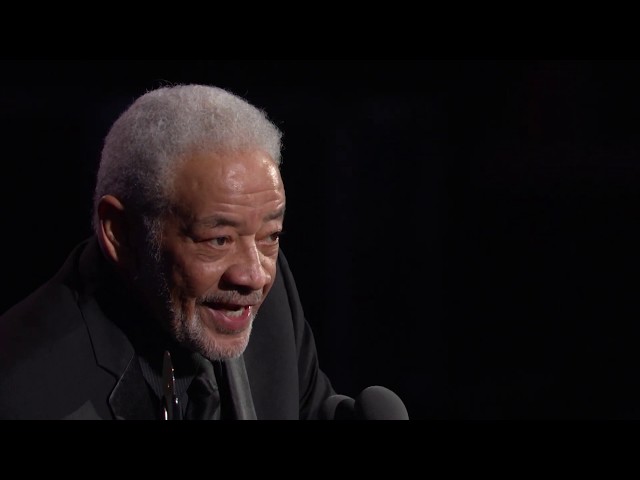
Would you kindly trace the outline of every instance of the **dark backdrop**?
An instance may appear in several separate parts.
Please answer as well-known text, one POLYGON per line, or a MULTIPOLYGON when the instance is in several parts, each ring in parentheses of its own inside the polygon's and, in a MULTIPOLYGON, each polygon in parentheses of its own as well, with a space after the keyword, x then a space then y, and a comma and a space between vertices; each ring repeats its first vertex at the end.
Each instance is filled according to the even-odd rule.
POLYGON ((91 192, 102 140, 113 120, 138 94, 165 83, 200 82, 223 86, 264 108, 285 132, 283 174, 288 196, 288 211, 282 245, 294 269, 306 314, 316 333, 321 363, 339 391, 353 396, 370 384, 384 385, 401 395, 414 419, 640 418, 638 309, 636 305, 640 148, 640 62, 616 60, 411 59, 407 60, 103 60, 4 60, 0 61, 0 128, 3 155, 0 196, 1 251, 4 255, 0 312, 55 273, 74 244, 89 234, 91 192))

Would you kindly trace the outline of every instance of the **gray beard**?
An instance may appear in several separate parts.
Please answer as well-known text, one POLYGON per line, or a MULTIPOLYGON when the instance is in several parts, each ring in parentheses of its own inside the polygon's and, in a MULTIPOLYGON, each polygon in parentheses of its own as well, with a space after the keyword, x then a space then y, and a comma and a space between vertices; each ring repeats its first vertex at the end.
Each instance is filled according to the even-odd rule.
POLYGON ((159 245, 153 236, 149 235, 144 249, 140 254, 139 269, 134 279, 135 284, 148 300, 157 319, 178 343, 190 350, 194 351, 211 360, 222 360, 240 357, 246 348, 250 335, 255 317, 255 312, 247 330, 243 332, 244 340, 240 342, 235 342, 231 345, 222 344, 208 334, 198 309, 194 309, 193 315, 189 315, 184 311, 178 298, 172 297, 169 279, 169 270, 166 266, 159 245))

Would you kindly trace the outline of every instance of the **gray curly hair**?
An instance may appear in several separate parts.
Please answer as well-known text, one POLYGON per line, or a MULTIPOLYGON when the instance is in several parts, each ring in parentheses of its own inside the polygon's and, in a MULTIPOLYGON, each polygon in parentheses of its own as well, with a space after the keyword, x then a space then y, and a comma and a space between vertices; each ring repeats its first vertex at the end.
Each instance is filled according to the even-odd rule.
POLYGON ((93 199, 93 228, 97 231, 99 227, 97 205, 104 195, 111 194, 118 198, 125 206, 140 215, 149 233, 156 232, 158 217, 167 209, 174 170, 187 154, 203 150, 219 153, 255 148, 266 151, 279 167, 281 162, 282 133, 264 112, 238 96, 215 86, 188 84, 161 87, 147 92, 135 100, 113 124, 104 141, 93 199))

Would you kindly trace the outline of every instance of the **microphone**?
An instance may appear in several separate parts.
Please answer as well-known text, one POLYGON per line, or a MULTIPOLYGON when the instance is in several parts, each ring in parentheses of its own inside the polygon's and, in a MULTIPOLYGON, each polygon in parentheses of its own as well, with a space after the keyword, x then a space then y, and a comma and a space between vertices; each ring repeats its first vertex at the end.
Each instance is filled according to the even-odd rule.
POLYGON ((324 420, 409 420, 409 416, 406 407, 398 395, 386 388, 381 386, 370 386, 361 391, 355 399, 344 395, 333 395, 327 398, 321 407, 320 418, 324 420))
POLYGON ((355 401, 353 398, 343 395, 336 394, 329 397, 324 401, 319 414, 321 420, 350 420, 354 419, 354 407, 355 401))
POLYGON ((398 395, 386 388, 381 386, 371 386, 366 388, 356 397, 354 409, 355 418, 361 420, 409 420, 408 412, 404 404, 398 395))

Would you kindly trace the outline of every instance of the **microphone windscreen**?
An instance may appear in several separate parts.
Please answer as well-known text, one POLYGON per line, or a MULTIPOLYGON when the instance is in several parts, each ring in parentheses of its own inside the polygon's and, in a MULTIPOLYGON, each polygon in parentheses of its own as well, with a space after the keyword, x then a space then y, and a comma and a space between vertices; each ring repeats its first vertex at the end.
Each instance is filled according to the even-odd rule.
POLYGON ((320 411, 320 419, 325 420, 354 420, 354 407, 355 401, 353 398, 343 395, 336 394, 327 398, 323 404, 320 411))
POLYGON ((406 407, 398 395, 386 388, 381 386, 371 386, 364 389, 355 399, 355 418, 361 420, 409 420, 409 416, 406 407))

